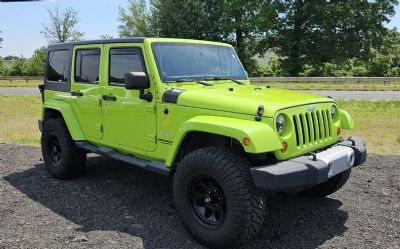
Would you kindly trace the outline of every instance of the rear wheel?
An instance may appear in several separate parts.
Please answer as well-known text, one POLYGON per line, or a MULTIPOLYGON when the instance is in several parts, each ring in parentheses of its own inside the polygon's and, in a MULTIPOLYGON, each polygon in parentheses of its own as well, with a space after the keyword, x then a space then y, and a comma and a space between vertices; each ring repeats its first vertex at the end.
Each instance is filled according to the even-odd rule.
POLYGON ((45 164, 46 167, 52 176, 58 179, 65 179, 74 177, 80 175, 84 169, 86 161, 86 152, 76 147, 62 118, 61 118, 47 120, 44 125, 41 139, 42 149, 42 153, 45 164))
POLYGON ((263 222, 265 211, 265 202, 263 193, 256 188, 252 179, 247 161, 230 150, 220 148, 210 147, 197 150, 187 155, 180 163, 174 176, 173 191, 174 200, 177 211, 185 227, 194 238, 201 243, 207 246, 215 248, 228 248, 238 244, 245 239, 249 239, 256 234, 261 227, 263 222))
POLYGON ((334 193, 343 187, 348 180, 350 176, 351 172, 351 168, 347 170, 342 172, 330 178, 328 181, 301 192, 301 195, 311 198, 321 198, 325 197, 334 193))

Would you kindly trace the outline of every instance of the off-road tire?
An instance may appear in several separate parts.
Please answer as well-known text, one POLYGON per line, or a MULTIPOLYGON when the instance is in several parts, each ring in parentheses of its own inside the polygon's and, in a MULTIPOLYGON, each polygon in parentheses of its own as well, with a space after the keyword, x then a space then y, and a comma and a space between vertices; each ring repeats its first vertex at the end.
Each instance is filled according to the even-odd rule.
POLYGON ((61 118, 47 120, 44 124, 41 140, 42 149, 42 153, 45 165, 51 175, 58 179, 66 179, 75 177, 81 174, 84 170, 86 162, 86 152, 76 147, 72 139, 63 119, 61 118), (58 156, 57 154, 56 150, 59 150, 58 156))
POLYGON ((321 198, 325 197, 334 193, 343 187, 348 180, 350 176, 351 172, 351 168, 347 170, 342 172, 334 176, 328 180, 328 181, 321 184, 315 186, 302 192, 301 194, 309 198, 321 198))
POLYGON ((257 189, 254 184, 250 171, 250 163, 243 157, 229 149, 218 148, 214 147, 209 147, 196 150, 185 156, 178 166, 174 177, 173 188, 173 194, 176 210, 187 230, 193 238, 202 244, 212 248, 230 248, 239 244, 245 240, 252 238, 260 229, 263 223, 265 212, 265 200, 263 192, 257 189), (193 210, 190 192, 192 180, 204 175, 214 178, 215 182, 219 184, 224 195, 226 203, 226 210, 225 215, 220 224, 213 227, 201 221, 193 210))

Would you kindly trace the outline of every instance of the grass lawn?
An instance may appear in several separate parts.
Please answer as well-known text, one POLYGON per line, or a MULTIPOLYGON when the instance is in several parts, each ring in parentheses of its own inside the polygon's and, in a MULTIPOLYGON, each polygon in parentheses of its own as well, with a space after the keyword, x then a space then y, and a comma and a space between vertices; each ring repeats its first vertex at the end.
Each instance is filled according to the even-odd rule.
POLYGON ((38 145, 40 136, 37 121, 40 116, 40 110, 41 98, 34 96, 22 96, 0 95, 0 143, 8 143, 25 144, 38 145))
MULTIPOLYGON (((390 155, 400 155, 400 101, 392 102, 345 101, 338 102, 339 107, 349 111, 356 122, 356 128, 352 131, 343 130, 343 136, 346 137, 350 135, 359 135, 364 137, 367 141, 367 149, 371 153, 390 155)), ((11 143, 35 145, 38 146, 40 135, 37 124, 40 114, 40 107, 41 101, 40 97, 28 96, 12 96, 0 95, 0 114, 2 118, 0 120, 0 143, 11 143)))
POLYGON ((13 81, 5 80, 0 80, 0 87, 28 87, 37 88, 39 84, 43 84, 43 80, 27 80, 29 81, 23 80, 11 80, 13 81))
POLYGON ((339 107, 349 111, 356 123, 356 128, 351 131, 343 130, 343 137, 354 135, 358 135, 364 137, 367 143, 367 148, 369 152, 377 154, 392 155, 400 155, 400 101, 385 102, 383 101, 376 102, 360 101, 339 101, 338 103, 339 107))

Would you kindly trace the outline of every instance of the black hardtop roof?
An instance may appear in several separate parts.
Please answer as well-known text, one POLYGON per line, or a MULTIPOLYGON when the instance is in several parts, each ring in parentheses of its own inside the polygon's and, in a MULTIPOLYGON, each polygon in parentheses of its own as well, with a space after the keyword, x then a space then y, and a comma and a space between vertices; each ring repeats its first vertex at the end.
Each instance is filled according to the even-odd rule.
POLYGON ((87 40, 70 42, 54 44, 49 45, 48 48, 51 49, 61 48, 66 47, 70 47, 76 45, 96 44, 118 43, 143 43, 145 39, 144 37, 134 37, 132 38, 121 38, 109 39, 91 40, 87 40))

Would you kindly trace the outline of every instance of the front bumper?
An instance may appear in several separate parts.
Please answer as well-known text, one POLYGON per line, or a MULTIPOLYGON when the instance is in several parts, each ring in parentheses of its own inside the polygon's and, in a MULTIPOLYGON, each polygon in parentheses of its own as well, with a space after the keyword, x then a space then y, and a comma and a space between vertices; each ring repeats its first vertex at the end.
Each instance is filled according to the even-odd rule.
POLYGON ((325 150, 314 154, 310 156, 303 156, 269 165, 256 167, 251 168, 251 173, 256 186, 267 191, 282 192, 295 192, 300 191, 312 186, 325 182, 330 178, 352 167, 358 166, 366 161, 367 152, 364 140, 360 137, 350 137, 348 140, 340 142, 325 150))

